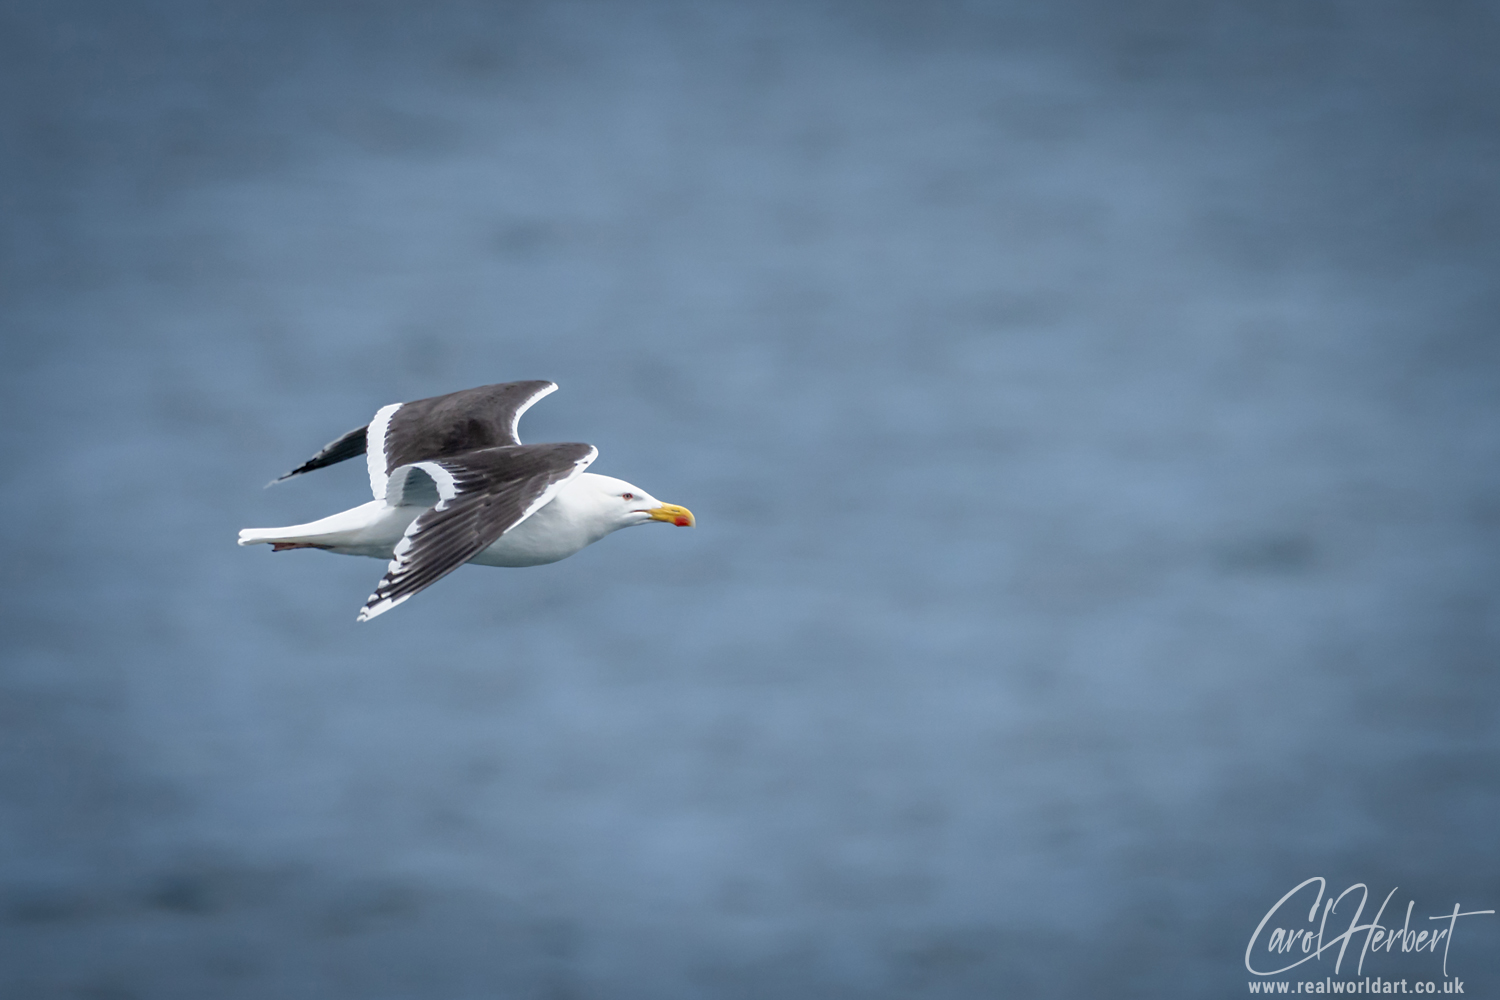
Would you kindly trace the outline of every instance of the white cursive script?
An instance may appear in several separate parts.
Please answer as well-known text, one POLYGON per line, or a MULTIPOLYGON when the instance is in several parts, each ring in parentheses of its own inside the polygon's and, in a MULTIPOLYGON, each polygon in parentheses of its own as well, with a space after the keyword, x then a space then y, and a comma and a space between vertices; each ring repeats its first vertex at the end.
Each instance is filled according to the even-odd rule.
POLYGON ((1494 909, 1462 912, 1457 903, 1451 913, 1426 919, 1447 922, 1447 928, 1413 931, 1410 927, 1414 899, 1408 903, 1404 922, 1400 929, 1389 928, 1379 923, 1396 889, 1391 890, 1370 923, 1360 925, 1359 920, 1368 899, 1368 889, 1362 882, 1351 885, 1335 898, 1325 899, 1327 885, 1324 877, 1312 877, 1287 892, 1263 917, 1251 937, 1245 953, 1245 966, 1251 973, 1262 976, 1283 973, 1337 946, 1338 952, 1333 974, 1338 974, 1348 946, 1356 934, 1364 932, 1365 936, 1356 972, 1362 973, 1365 958, 1372 950, 1390 952, 1397 944, 1401 952, 1424 951, 1436 952, 1439 942, 1443 944, 1443 975, 1447 976, 1448 957, 1459 917, 1494 914, 1494 909), (1273 927, 1265 942, 1266 950, 1276 954, 1302 953, 1302 957, 1278 969, 1264 971, 1255 969, 1252 963, 1253 951, 1267 925, 1290 899, 1315 883, 1318 889, 1305 922, 1316 925, 1316 929, 1273 927), (1325 931, 1329 916, 1337 912, 1345 897, 1356 892, 1360 894, 1347 928, 1343 932, 1325 940, 1325 931))

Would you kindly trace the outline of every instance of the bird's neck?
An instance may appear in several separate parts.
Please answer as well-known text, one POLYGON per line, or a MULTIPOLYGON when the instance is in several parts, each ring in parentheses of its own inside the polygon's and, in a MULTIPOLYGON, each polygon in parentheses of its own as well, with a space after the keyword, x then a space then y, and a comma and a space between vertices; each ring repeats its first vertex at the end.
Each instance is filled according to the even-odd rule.
POLYGON ((535 516, 549 515, 549 519, 568 526, 571 530, 587 537, 589 544, 627 525, 616 517, 614 505, 607 503, 605 492, 601 484, 605 478, 587 473, 582 473, 564 485, 555 498, 535 516))

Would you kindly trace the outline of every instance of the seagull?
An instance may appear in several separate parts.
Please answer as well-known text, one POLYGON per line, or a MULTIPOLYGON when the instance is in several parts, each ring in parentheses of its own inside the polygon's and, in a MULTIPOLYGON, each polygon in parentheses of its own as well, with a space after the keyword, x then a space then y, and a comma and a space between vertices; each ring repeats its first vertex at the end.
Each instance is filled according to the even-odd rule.
POLYGON ((489 385, 380 408, 368 424, 351 430, 269 485, 365 454, 373 501, 313 522, 278 528, 240 530, 239 545, 269 543, 274 551, 308 548, 390 560, 387 571, 356 618, 364 623, 399 605, 465 563, 513 568, 557 562, 618 529, 656 521, 692 528, 696 520, 687 508, 662 502, 626 481, 583 471, 598 457, 597 448, 583 443, 521 444, 517 431, 519 419, 535 402, 558 389, 551 381, 523 381, 489 385))

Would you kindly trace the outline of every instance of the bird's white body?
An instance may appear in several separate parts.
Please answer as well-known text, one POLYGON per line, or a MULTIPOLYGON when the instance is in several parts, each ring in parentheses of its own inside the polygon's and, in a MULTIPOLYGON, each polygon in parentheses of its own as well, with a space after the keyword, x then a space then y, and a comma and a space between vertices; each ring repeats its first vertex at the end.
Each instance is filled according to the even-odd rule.
MULTIPOLYGON (((506 567, 526 567, 554 562, 569 556, 618 529, 653 520, 649 510, 663 506, 661 502, 623 480, 583 472, 566 483, 549 502, 470 560, 473 564, 506 567)), ((412 504, 390 505, 378 499, 311 523, 277 528, 241 530, 239 545, 265 543, 290 547, 314 547, 341 554, 390 559, 411 523, 430 506, 412 504)))

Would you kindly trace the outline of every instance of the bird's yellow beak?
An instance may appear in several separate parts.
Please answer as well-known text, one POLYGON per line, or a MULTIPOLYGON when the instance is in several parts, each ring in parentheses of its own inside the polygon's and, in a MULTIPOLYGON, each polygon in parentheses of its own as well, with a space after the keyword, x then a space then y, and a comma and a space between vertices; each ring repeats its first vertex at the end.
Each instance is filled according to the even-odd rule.
POLYGON ((680 526, 694 527, 695 523, 694 515, 685 507, 669 504, 663 504, 647 511, 651 519, 662 521, 680 526))

